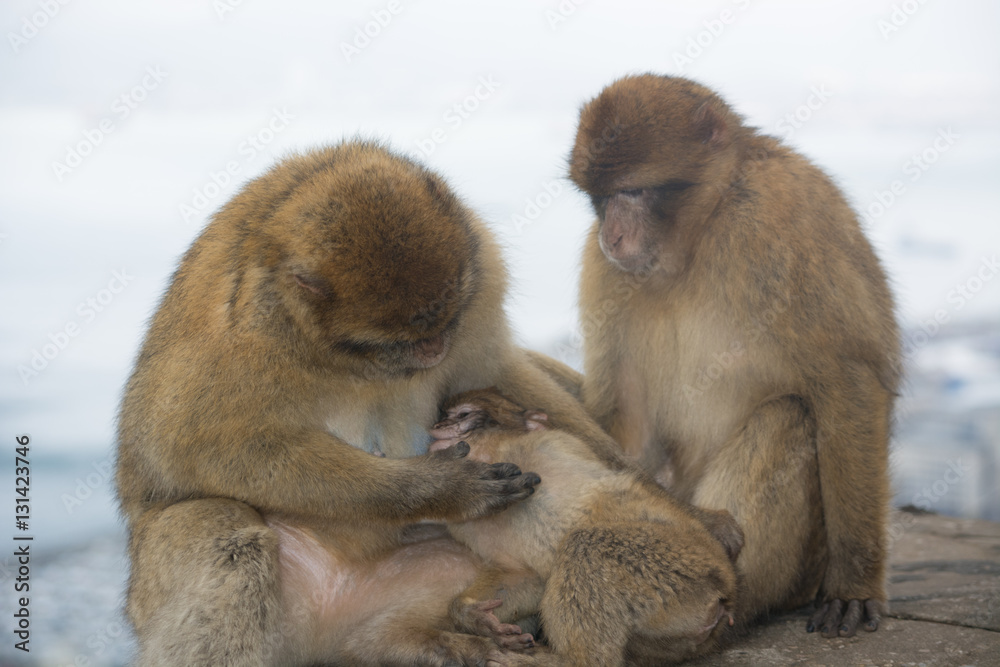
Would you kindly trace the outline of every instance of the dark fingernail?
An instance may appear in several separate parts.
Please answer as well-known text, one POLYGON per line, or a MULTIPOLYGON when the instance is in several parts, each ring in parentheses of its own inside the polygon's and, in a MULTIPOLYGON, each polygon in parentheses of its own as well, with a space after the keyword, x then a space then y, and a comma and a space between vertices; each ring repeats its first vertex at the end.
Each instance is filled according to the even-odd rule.
POLYGON ((845 634, 849 632, 849 629, 847 625, 843 625, 839 627, 839 632, 845 634))
POLYGON ((806 627, 806 631, 807 633, 811 633, 815 631, 815 625, 811 622, 809 622, 806 627))

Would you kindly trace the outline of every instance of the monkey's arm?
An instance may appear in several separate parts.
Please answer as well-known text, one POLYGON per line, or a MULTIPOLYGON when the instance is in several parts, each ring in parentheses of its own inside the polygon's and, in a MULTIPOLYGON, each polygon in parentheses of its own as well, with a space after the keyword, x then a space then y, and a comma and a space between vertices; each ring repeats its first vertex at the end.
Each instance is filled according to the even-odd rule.
POLYGON ((548 415, 550 429, 564 430, 582 439, 603 461, 614 469, 620 469, 631 466, 623 457, 617 444, 585 411, 582 404, 562 386, 533 363, 529 353, 520 349, 513 349, 501 375, 502 381, 496 384, 499 391, 526 408, 541 411, 548 415))
POLYGON ((889 497, 887 459, 892 396, 881 384, 876 371, 860 363, 847 363, 840 377, 827 382, 826 390, 817 400, 817 453, 824 522, 829 552, 829 561, 821 590, 823 603, 808 624, 807 630, 820 629, 824 636, 853 636, 861 623, 866 631, 876 631, 887 606, 884 584, 886 527, 889 497))
POLYGON ((222 453, 207 446, 172 460, 185 460, 183 469, 170 471, 194 495, 235 498, 259 510, 318 516, 355 522, 374 521, 408 522, 423 519, 458 521, 489 515, 531 495, 540 478, 532 473, 522 475, 516 465, 507 463, 487 464, 466 458, 470 448, 465 443, 428 455, 402 459, 375 457, 322 432, 294 431, 281 434, 261 434, 225 448, 222 453))
POLYGON ((582 401, 582 387, 584 379, 583 375, 567 365, 544 354, 531 350, 525 350, 527 357, 532 364, 545 373, 578 401, 582 401))

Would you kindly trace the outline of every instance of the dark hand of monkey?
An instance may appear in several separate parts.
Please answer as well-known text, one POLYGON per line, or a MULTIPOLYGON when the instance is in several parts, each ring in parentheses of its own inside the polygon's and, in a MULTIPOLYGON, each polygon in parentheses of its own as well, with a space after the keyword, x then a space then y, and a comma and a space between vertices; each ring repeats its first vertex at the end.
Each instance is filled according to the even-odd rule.
POLYGON ((882 602, 872 599, 863 601, 855 599, 849 601, 845 608, 844 600, 834 599, 821 605, 811 618, 805 630, 810 633, 815 631, 818 626, 824 638, 842 637, 851 637, 855 635, 859 624, 863 618, 868 618, 862 627, 868 632, 872 632, 878 629, 884 609, 882 602))
POLYGON ((440 468, 445 477, 454 487, 454 494, 443 494, 433 501, 448 501, 448 506, 431 508, 430 513, 446 517, 456 517, 460 520, 469 520, 483 517, 501 511, 533 494, 536 486, 542 481, 536 473, 523 474, 516 465, 509 463, 486 463, 466 458, 470 451, 469 445, 463 441, 455 445, 432 453, 428 457, 429 462, 440 468))

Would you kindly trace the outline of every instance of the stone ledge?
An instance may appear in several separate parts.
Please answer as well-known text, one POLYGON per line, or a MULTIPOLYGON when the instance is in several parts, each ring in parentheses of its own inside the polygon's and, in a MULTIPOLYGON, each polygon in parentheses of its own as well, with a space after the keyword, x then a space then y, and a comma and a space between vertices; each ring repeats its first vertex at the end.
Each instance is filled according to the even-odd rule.
POLYGON ((859 665, 936 667, 941 666, 1000 666, 1000 524, 985 521, 960 519, 909 511, 895 511, 890 523, 891 546, 889 572, 890 613, 876 633, 861 632, 851 639, 828 639, 804 631, 811 609, 803 609, 777 616, 755 627, 720 654, 688 664, 706 667, 738 665, 859 665))

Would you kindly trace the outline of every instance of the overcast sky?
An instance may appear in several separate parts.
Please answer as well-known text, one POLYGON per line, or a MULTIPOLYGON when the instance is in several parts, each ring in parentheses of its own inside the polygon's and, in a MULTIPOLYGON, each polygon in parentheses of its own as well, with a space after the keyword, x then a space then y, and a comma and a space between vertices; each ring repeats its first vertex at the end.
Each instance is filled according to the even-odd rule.
POLYGON ((266 2, 262 0, 88 1, 5 1, 0 13, 0 296, 3 300, 0 399, 5 432, 30 430, 54 449, 109 448, 114 407, 148 319, 176 261, 210 215, 245 182, 288 152, 358 134, 383 138, 444 174, 463 198, 493 226, 507 251, 513 277, 509 312, 524 343, 547 350, 574 330, 578 254, 592 213, 565 178, 565 163, 580 105, 621 74, 648 71, 688 75, 718 90, 755 126, 785 139, 829 171, 859 210, 869 212, 868 233, 892 275, 904 323, 916 323, 943 311, 950 323, 1000 314, 1000 280, 982 280, 1000 248, 1000 40, 1000 4, 989 1, 918 2, 846 1, 596 2, 434 2, 266 2), (38 353, 45 358, 37 375, 23 373, 38 353))

